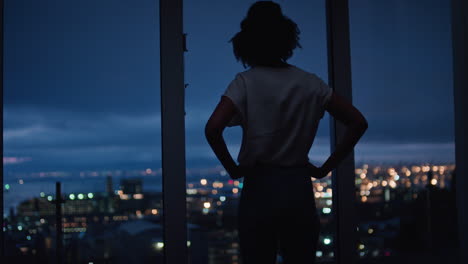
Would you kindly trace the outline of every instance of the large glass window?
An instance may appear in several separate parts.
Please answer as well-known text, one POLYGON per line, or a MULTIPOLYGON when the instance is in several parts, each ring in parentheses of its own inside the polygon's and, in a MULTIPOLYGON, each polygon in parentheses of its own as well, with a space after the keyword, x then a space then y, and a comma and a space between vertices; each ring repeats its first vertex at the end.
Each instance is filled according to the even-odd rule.
POLYGON ((159 56, 159 1, 103 0, 61 1, 5 0, 4 25, 4 182, 3 187, 6 255, 16 263, 54 263, 61 244, 63 261, 67 263, 163 263, 163 252, 161 186, 159 56), (57 220, 56 201, 62 198, 61 215, 57 220), (56 224, 61 225, 62 239, 57 241, 56 224), (57 181, 61 186, 61 198, 55 191, 57 181))
POLYGON ((452 260, 455 256, 456 226, 454 187, 454 131, 451 44, 450 1, 437 0, 423 1, 381 1, 349 0, 350 14, 353 96, 354 103, 368 119, 369 129, 355 150, 356 164, 356 188, 359 242, 357 249, 362 263, 398 263, 410 261, 432 263, 452 260))
MULTIPOLYGON (((232 49, 232 44, 227 42, 240 30, 240 22, 245 16, 249 7, 256 1, 184 1, 184 33, 188 33, 187 42, 188 51, 185 55, 185 80, 188 85, 186 91, 187 192, 187 200, 189 231, 189 239, 202 237, 201 247, 190 249, 191 264, 203 263, 218 264, 240 262, 237 228, 237 208, 243 184, 242 180, 231 180, 218 161, 206 141, 204 134, 204 126, 228 85, 237 73, 245 70, 240 62, 236 62, 232 49)), ((284 13, 297 23, 301 31, 301 41, 302 49, 297 49, 289 62, 308 71, 315 73, 327 82, 327 55, 325 1, 303 1, 299 2, 279 1, 284 13)), ((332 222, 331 185, 331 176, 319 181, 314 180, 314 189, 322 226, 317 254, 320 262, 334 260, 334 230, 332 222)), ((329 125, 329 118, 326 114, 321 121, 318 133, 309 155, 311 162, 320 166, 330 154, 329 125)), ((229 149, 235 160, 240 147, 242 130, 239 126, 225 129, 224 135, 229 149)), ((281 258, 277 259, 281 264, 281 258)))

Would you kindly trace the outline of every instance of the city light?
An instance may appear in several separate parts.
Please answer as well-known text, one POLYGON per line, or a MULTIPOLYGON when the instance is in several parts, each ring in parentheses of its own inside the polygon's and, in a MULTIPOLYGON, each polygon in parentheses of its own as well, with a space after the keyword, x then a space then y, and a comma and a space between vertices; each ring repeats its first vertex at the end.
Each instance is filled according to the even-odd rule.
POLYGON ((159 251, 163 249, 164 245, 164 243, 162 242, 157 242, 153 244, 153 247, 157 250, 159 251))
POLYGON ((129 200, 130 198, 130 196, 126 194, 122 194, 119 196, 121 200, 129 200))
POLYGON ((418 166, 413 166, 411 170, 413 173, 419 173, 421 170, 422 169, 418 166))
POLYGON ((24 180, 22 179, 20 179, 19 182, 19 184, 22 184, 20 185, 24 184, 24 180))
POLYGON ((197 189, 191 188, 187 189, 186 192, 188 194, 193 194, 191 195, 196 194, 198 193, 197 189))
POLYGON ((133 194, 133 198, 137 200, 140 200, 144 198, 144 195, 142 194, 133 194))
POLYGON ((222 182, 219 182, 217 181, 212 184, 213 188, 223 188, 223 186, 224 186, 222 182))
MULTIPOLYGON (((106 184, 106 193, 89 192, 95 189, 81 189, 82 193, 69 193, 65 196, 70 203, 65 205, 64 210, 74 210, 67 213, 73 217, 64 216, 64 222, 63 231, 67 233, 83 233, 94 224, 109 224, 122 221, 133 221, 147 217, 156 223, 161 220, 155 216, 162 213, 161 197, 151 190, 143 192, 141 188, 135 190, 123 185, 114 193, 114 188, 107 188, 110 184, 106 184), (130 200, 127 206, 125 201, 114 202, 107 204, 105 200, 112 201, 119 199, 124 200, 130 200), (82 200, 93 199, 93 203, 76 201, 70 202, 77 199, 82 200), (120 211, 119 205, 124 203, 127 212, 120 211), (96 210, 105 212, 104 216, 96 216, 96 210), (135 207, 133 204, 143 204, 135 207), (82 212, 83 216, 78 215, 82 212)), ((393 168, 384 165, 362 169, 356 169, 354 184, 359 198, 358 202, 365 203, 372 205, 401 198, 409 202, 422 194, 417 190, 423 190, 429 186, 437 186, 436 190, 449 186, 454 165, 450 166, 437 165, 437 169, 431 164, 420 167, 420 172, 416 173, 417 168, 409 165, 403 166, 398 165, 393 168), (392 189, 399 187, 398 191, 392 189), (422 171, 429 168, 428 172, 422 171)), ((196 179, 187 178, 187 194, 188 212, 200 217, 196 221, 209 221, 215 225, 223 224, 226 208, 234 205, 238 200, 243 187, 242 181, 225 178, 210 178, 202 175, 196 179), (235 203, 225 203, 228 199, 235 203)), ((362 223, 360 228, 356 226, 356 230, 363 232, 364 240, 357 244, 358 254, 367 257, 371 257, 375 254, 375 244, 365 239, 380 239, 390 230, 395 233, 393 223, 382 225, 371 223, 362 223)), ((49 223, 43 218, 28 219, 24 214, 22 219, 4 227, 4 231, 11 230, 16 231, 20 239, 24 242, 36 237, 46 225, 53 226, 53 221, 49 223)), ((333 212, 332 190, 330 181, 313 182, 313 187, 314 195, 317 200, 317 209, 322 218, 329 220, 333 212)), ((316 252, 316 256, 322 258, 332 256, 333 236, 326 233, 321 239, 322 248, 316 252)), ((55 196, 53 192, 46 194, 42 187, 33 191, 36 197, 40 195, 44 200, 55 201, 55 196)), ((164 248, 164 243, 153 240, 149 245, 156 254, 164 248)), ((386 253, 396 255, 392 248, 378 249, 378 258, 386 253)), ((19 209, 29 213, 34 207, 33 200, 28 202, 28 207, 19 209)), ((239 257, 238 253, 233 253, 228 256, 232 263, 236 263, 239 257)), ((23 177, 30 184, 27 176, 21 176, 14 181, 13 185, 18 186, 17 179, 23 177)), ((374 217, 378 218, 382 216, 381 211, 376 211, 374 217)), ((53 211, 55 206, 47 204, 47 210, 53 211)), ((9 190, 12 186, 4 184, 4 190, 9 190)), ((146 170, 137 170, 140 176, 146 170)), ((392 203, 383 203, 389 205, 389 210, 392 210, 392 203)), ((191 246, 191 242, 187 240, 187 247, 191 246)), ((228 238, 225 243, 231 242, 228 238)), ((237 250, 233 243, 232 248, 237 250)))

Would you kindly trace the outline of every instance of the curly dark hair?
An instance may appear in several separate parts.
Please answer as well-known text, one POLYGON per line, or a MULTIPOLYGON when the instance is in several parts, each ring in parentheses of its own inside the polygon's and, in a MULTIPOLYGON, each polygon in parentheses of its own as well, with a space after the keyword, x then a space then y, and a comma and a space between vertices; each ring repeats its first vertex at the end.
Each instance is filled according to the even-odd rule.
POLYGON ((299 42, 299 37, 300 31, 296 23, 289 18, 283 15, 280 5, 271 1, 258 1, 249 8, 247 15, 241 22, 241 31, 235 34, 229 42, 232 42, 234 54, 237 60, 242 62, 243 66, 269 66, 281 64, 286 65, 286 61, 293 55, 293 50, 297 47, 302 48, 299 42))

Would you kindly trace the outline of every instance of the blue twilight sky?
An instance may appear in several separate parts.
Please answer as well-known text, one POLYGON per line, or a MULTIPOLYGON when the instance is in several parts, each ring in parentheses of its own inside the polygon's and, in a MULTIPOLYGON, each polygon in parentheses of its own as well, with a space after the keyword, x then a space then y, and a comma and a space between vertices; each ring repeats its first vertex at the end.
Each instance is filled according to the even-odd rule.
MULTIPOLYGON (((41 0, 5 0, 4 79, 4 159, 5 171, 141 167, 158 167, 160 163, 160 147, 159 2, 155 0, 41 0)), ((369 162, 454 161, 452 70, 449 0, 392 1, 350 0, 350 20, 353 90, 354 103, 368 119, 370 128, 356 149, 356 160, 369 162)), ((185 80, 189 85, 186 91, 186 135, 188 167, 209 166, 217 164, 204 138, 203 127, 221 95, 237 72, 245 69, 235 61, 229 40, 239 29, 239 24, 253 1, 185 0, 184 5, 184 30, 188 35, 188 51, 185 55, 185 80)), ((325 11, 325 1, 311 0, 281 0, 283 12, 297 22, 302 32, 301 41, 303 48, 296 51, 290 62, 317 74, 327 81, 327 53, 325 11)), ((312 161, 321 163, 329 152, 329 120, 327 115, 323 120, 310 155, 312 161)), ((229 128, 226 133, 229 148, 236 158, 240 142, 240 128, 229 128)))

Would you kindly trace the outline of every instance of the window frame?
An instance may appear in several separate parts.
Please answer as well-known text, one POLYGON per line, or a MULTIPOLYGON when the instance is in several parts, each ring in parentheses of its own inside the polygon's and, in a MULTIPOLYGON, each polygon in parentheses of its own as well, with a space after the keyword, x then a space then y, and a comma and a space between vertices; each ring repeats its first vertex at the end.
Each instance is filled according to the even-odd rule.
MULTIPOLYGON (((332 173, 332 195, 333 218, 335 229, 335 262, 339 264, 352 263, 357 263, 357 226, 355 185, 354 172, 355 168, 354 153, 354 149, 340 164, 332 173)), ((351 58, 350 53, 350 40, 348 0, 325 0, 326 4, 328 67, 329 85, 335 92, 352 102, 351 58)), ((337 143, 343 139, 347 129, 345 125, 330 117, 330 142, 331 154, 335 150, 337 143)))

